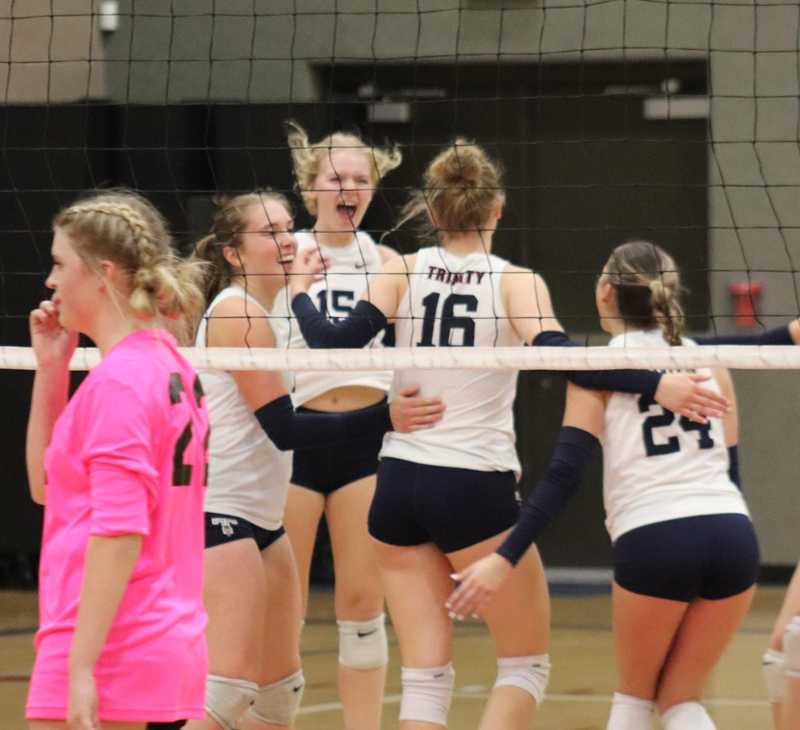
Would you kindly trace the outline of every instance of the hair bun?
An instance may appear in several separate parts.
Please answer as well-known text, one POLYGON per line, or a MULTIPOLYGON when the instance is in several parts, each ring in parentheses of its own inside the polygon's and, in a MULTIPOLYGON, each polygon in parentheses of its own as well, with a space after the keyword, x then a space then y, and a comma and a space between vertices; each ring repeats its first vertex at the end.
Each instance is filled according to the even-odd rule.
POLYGON ((443 183, 453 186, 477 188, 481 184, 486 155, 474 144, 464 139, 456 139, 449 154, 444 155, 441 160, 441 168, 438 175, 443 183))

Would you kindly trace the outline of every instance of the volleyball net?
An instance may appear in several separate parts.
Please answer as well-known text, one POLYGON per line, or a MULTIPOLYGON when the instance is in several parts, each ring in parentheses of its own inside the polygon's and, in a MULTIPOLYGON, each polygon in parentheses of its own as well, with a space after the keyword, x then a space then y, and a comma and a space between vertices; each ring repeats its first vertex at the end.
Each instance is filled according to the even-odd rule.
MULTIPOLYGON (((52 215, 84 191, 124 185, 145 194, 168 218, 183 253, 209 228, 213 196, 270 187, 295 199, 298 228, 312 223, 296 193, 285 129, 287 119, 299 121, 316 140, 335 130, 353 131, 375 144, 399 143, 405 161, 379 185, 362 227, 377 239, 396 224, 400 207, 434 155, 458 135, 476 141, 505 166, 507 203, 495 240, 494 252, 542 274, 550 287, 557 315, 568 331, 586 343, 601 343, 593 296, 595 278, 614 246, 630 237, 652 240, 674 256, 689 292, 686 304, 689 333, 746 333, 783 323, 800 313, 796 259, 800 236, 800 114, 800 9, 795 2, 740 2, 732 0, 393 0, 239 0, 86 2, 67 4, 9 3, 0 16, 4 37, 0 147, 0 368, 35 368, 27 336, 27 313, 45 297, 52 215)), ((613 351, 600 347, 552 351, 529 347, 518 351, 399 347, 362 351, 196 351, 189 355, 198 366, 294 369, 389 369, 415 367, 502 367, 545 370, 628 367, 680 367, 795 368, 795 352, 770 348, 672 348, 657 352, 613 351)), ((400 228, 384 241, 404 254, 420 245, 412 229, 400 228)), ((80 349, 72 367, 91 368, 97 353, 80 349)))

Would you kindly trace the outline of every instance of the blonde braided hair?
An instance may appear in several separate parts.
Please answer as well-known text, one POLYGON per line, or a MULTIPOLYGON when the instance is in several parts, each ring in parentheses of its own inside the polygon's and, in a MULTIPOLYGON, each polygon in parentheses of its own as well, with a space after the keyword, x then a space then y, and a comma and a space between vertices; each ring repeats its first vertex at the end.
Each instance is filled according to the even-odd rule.
POLYGON ((52 225, 64 230, 72 239, 76 252, 90 268, 103 259, 114 262, 130 277, 130 290, 128 303, 136 316, 145 319, 161 315, 172 319, 185 318, 192 320, 197 317, 203 301, 200 285, 203 277, 203 266, 195 262, 184 262, 175 253, 166 222, 153 205, 133 191, 122 189, 100 193, 79 201, 58 212, 52 225))

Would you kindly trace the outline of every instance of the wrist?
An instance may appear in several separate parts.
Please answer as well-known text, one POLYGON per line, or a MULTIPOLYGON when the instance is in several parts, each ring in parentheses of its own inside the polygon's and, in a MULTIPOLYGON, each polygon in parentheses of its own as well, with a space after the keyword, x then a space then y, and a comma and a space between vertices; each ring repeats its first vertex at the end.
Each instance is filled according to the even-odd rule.
POLYGON ((69 360, 48 360, 44 362, 37 360, 35 375, 35 379, 41 383, 46 383, 48 387, 59 387, 64 383, 69 382, 69 360))
POLYGON ((301 294, 307 293, 308 285, 304 277, 300 277, 294 276, 290 285, 290 289, 293 297, 294 296, 301 294))
POLYGON ((75 677, 85 675, 89 675, 93 674, 94 662, 87 657, 80 655, 71 653, 69 657, 68 666, 69 673, 71 677, 75 677))

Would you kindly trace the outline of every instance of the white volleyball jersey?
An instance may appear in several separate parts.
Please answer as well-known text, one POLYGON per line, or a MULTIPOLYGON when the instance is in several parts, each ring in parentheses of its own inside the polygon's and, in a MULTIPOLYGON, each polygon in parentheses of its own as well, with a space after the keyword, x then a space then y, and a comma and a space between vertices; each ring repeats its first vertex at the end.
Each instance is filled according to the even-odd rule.
MULTIPOLYGON (((516 392, 517 370, 428 370, 416 369, 395 372, 393 386, 395 392, 407 385, 418 384, 423 397, 441 396, 446 406, 443 419, 431 428, 411 433, 388 432, 380 455, 426 464, 489 471, 514 471, 519 479, 521 469, 515 447, 513 404, 516 392)), ((438 246, 420 250, 416 255, 416 264, 406 293, 398 308, 396 326, 396 347, 424 347, 517 346, 522 343, 507 317, 501 294, 501 279, 508 262, 496 256, 481 252, 459 257, 438 246)))
MULTIPOLYGON (((607 529, 613 541, 626 532, 645 525, 685 517, 726 513, 749 514, 740 490, 728 477, 729 460, 721 419, 710 419, 708 425, 700 425, 667 410, 645 396, 613 392, 609 397, 605 414, 605 429, 602 437, 604 468, 603 486, 607 529)), ((664 347, 666 343, 660 330, 630 332, 614 337, 608 345, 614 347, 664 347)), ((712 376, 703 386, 719 392, 719 386, 712 376)), ((695 345, 691 340, 683 339, 683 345, 695 345)), ((703 374, 712 375, 710 370, 699 370, 703 374)))
MULTIPOLYGON (((367 289, 370 278, 381 271, 383 265, 379 249, 369 234, 357 231, 351 243, 344 247, 319 245, 310 231, 298 231, 296 235, 299 250, 310 249, 318 250, 329 262, 325 277, 308 288, 308 293, 317 308, 331 317, 346 317, 367 289)), ((391 383, 392 375, 390 371, 376 371, 368 372, 345 371, 341 372, 298 372, 293 374, 292 398, 296 407, 324 393, 338 387, 356 385, 388 391, 391 383)), ((289 290, 285 289, 278 293, 273 314, 277 329, 286 333, 289 349, 308 348, 297 323, 291 312, 289 290)), ((382 333, 366 347, 381 347, 382 333)))
MULTIPOLYGON (((209 447, 209 464, 208 485, 205 501, 205 511, 240 517, 267 530, 276 530, 281 526, 291 471, 292 454, 288 451, 280 451, 267 436, 240 392, 235 380, 229 372, 220 370, 200 370, 199 374, 206 395, 211 427, 209 447)), ((254 318, 269 317, 268 312, 252 297, 236 286, 230 286, 219 293, 211 303, 198 329, 195 343, 197 347, 206 347, 207 318, 222 300, 234 297, 245 299, 246 313, 254 318)))

